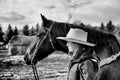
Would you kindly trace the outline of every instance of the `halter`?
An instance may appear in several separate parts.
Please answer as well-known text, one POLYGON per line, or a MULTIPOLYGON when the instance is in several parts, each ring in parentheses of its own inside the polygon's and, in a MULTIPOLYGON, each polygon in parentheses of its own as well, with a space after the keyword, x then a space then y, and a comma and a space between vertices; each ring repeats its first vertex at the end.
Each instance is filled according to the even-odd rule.
POLYGON ((50 26, 49 30, 47 27, 46 30, 47 30, 46 37, 48 35, 50 43, 51 43, 52 47, 55 51, 57 50, 54 45, 53 42, 52 37, 51 39, 51 34, 50 34, 54 24, 56 23, 54 21, 50 26))
POLYGON ((47 33, 45 35, 42 39, 43 40, 38 41, 37 45, 36 46, 36 47, 39 47, 35 49, 34 55, 31 60, 33 71, 35 79, 35 80, 39 80, 39 79, 36 67, 33 63, 33 58, 35 57, 35 53, 39 50, 37 49, 40 49, 42 44, 47 37, 48 36, 50 40, 49 40, 51 44, 53 49, 56 50, 56 49, 53 44, 52 39, 50 33, 55 22, 53 22, 50 26, 50 27, 51 28, 47 29, 47 33), (38 46, 38 45, 39 45, 40 46, 38 46))

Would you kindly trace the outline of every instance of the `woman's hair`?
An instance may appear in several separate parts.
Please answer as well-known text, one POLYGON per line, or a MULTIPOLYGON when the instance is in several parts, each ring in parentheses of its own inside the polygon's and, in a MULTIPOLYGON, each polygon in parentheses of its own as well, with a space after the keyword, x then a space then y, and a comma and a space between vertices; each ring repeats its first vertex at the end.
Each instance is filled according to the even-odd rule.
POLYGON ((81 55, 90 56, 91 56, 92 52, 93 54, 94 48, 93 47, 85 45, 81 45, 80 43, 76 56, 77 54, 76 58, 80 57, 81 55))
POLYGON ((73 42, 73 43, 78 45, 78 49, 76 53, 75 54, 74 59, 82 58, 81 57, 81 55, 88 56, 88 57, 91 56, 94 50, 94 47, 86 45, 80 44, 73 42))

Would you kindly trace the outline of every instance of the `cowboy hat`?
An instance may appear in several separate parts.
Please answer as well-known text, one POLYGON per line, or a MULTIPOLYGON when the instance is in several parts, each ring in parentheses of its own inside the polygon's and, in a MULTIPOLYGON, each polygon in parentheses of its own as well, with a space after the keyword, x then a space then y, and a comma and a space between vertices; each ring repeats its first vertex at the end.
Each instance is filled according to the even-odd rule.
POLYGON ((85 45, 90 46, 95 46, 95 44, 87 42, 87 32, 84 31, 80 29, 73 29, 71 28, 68 33, 66 37, 57 37, 57 39, 61 39, 61 40, 73 42, 85 45))

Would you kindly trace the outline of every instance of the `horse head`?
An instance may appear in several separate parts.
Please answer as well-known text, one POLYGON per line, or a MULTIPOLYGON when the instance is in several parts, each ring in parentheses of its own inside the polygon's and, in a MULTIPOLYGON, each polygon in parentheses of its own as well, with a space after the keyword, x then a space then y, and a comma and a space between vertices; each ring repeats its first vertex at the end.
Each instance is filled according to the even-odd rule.
POLYGON ((31 44, 27 50, 24 58, 27 64, 33 64, 31 63, 35 64, 39 61, 46 57, 50 54, 56 50, 65 52, 66 54, 68 51, 68 50, 66 46, 66 42, 61 40, 61 41, 56 39, 56 37, 61 36, 66 36, 66 35, 70 28, 69 26, 66 26, 62 23, 58 23, 54 21, 50 20, 49 20, 46 18, 41 14, 42 23, 38 33, 37 32, 37 37, 31 44), (62 25, 64 26, 61 26, 62 25))

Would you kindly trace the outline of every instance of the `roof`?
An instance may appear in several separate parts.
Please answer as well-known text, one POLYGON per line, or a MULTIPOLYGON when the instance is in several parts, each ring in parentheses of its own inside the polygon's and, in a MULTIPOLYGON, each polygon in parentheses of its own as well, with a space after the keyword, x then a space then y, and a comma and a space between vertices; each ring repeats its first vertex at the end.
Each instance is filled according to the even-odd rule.
POLYGON ((16 35, 14 36, 13 36, 9 42, 9 45, 15 46, 19 46, 28 45, 33 41, 31 40, 35 40, 33 39, 37 37, 35 36, 30 36, 20 35, 16 35))

